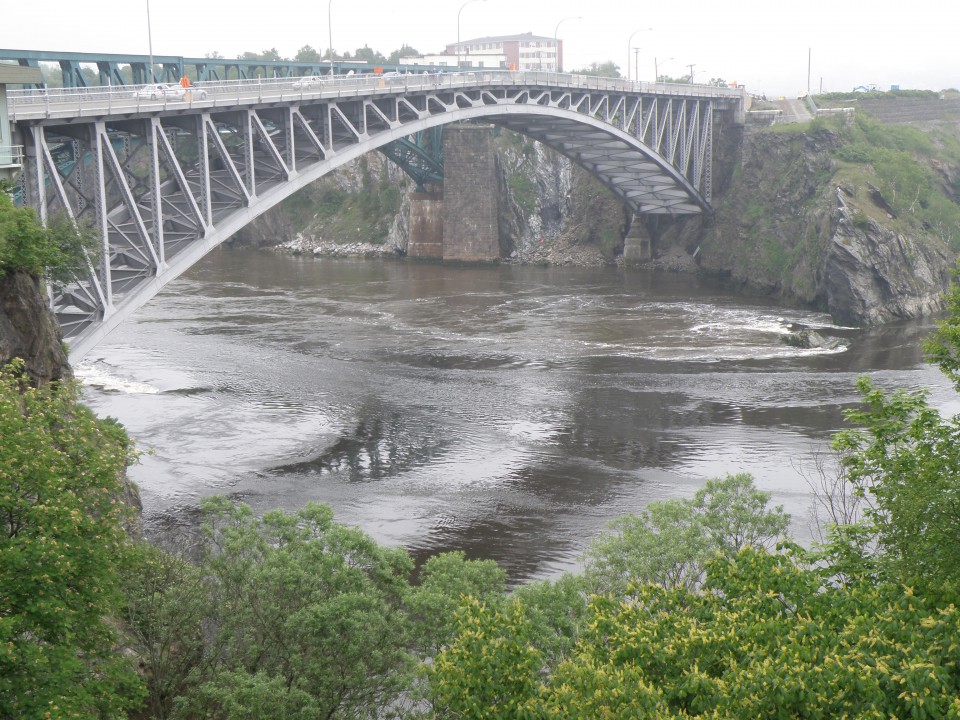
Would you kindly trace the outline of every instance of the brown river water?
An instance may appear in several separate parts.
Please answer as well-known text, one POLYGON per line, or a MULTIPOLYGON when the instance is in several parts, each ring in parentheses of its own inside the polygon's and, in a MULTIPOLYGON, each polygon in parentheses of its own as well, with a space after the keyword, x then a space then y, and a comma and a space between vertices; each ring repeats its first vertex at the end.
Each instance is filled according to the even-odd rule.
POLYGON ((575 569, 585 544, 611 520, 657 499, 689 496, 710 477, 745 470, 793 516, 792 532, 803 542, 811 538, 809 476, 843 422, 842 410, 856 402, 855 379, 868 372, 882 387, 930 388, 936 405, 960 413, 956 395, 938 372, 923 363, 918 344, 933 329, 930 320, 865 330, 837 328, 821 313, 744 297, 691 276, 659 275, 614 269, 566 269, 507 266, 460 267, 395 261, 313 259, 225 249, 215 251, 104 340, 78 368, 88 403, 100 414, 119 418, 145 453, 130 475, 141 486, 146 530, 154 536, 196 524, 198 499, 222 493, 250 504, 258 512, 277 507, 293 510, 310 501, 328 503, 342 522, 359 526, 383 543, 405 546, 418 560, 438 551, 462 549, 472 558, 494 558, 516 582, 575 569), (797 324, 847 339, 848 347, 826 351, 791 348, 782 339, 797 324))

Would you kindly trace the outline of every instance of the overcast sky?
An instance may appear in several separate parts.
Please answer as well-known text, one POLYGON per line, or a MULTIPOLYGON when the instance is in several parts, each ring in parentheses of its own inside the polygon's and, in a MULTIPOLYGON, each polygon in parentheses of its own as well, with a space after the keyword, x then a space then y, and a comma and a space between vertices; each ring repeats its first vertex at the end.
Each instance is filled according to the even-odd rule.
MULTIPOLYGON (((612 59, 625 73, 628 57, 633 75, 634 55, 627 44, 634 31, 632 46, 639 47, 638 79, 653 80, 655 58, 664 73, 676 76, 687 73, 692 62, 697 82, 717 78, 746 84, 750 91, 775 95, 795 94, 808 86, 808 49, 811 57, 810 86, 815 91, 849 90, 860 85, 941 90, 960 86, 960 7, 955 0, 806 0, 797 3, 780 0, 680 0, 470 0, 418 0, 410 2, 331 0, 333 48, 351 53, 365 44, 386 54, 406 43, 423 52, 437 52, 457 38, 458 11, 461 39, 528 32, 552 37, 557 29, 564 42, 565 70, 612 59)), ((305 45, 324 49, 328 44, 327 2, 320 0, 275 0, 254 3, 214 0, 150 0, 153 53, 197 57, 216 51, 228 57, 275 48, 286 58, 305 45)), ((0 48, 148 54, 147 0, 42 0, 35 5, 21 0, 0 0, 0 48)))

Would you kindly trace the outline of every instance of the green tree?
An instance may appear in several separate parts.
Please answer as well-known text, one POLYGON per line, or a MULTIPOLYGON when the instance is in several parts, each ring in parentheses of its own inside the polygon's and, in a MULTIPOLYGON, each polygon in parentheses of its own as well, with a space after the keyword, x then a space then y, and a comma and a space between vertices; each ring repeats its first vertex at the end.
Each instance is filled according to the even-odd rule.
POLYGON ((867 584, 823 589, 820 574, 801 563, 802 553, 769 553, 762 549, 746 548, 732 557, 711 560, 702 592, 648 585, 635 587, 630 603, 607 595, 593 601, 581 641, 569 661, 561 665, 541 690, 544 717, 836 717, 953 717, 960 709, 960 676, 954 658, 954 645, 960 637, 960 614, 952 596, 922 598, 906 587, 867 584))
POLYGON ((942 321, 933 337, 925 344, 925 348, 928 360, 937 365, 941 370, 953 383, 956 390, 960 393, 960 273, 957 279, 953 284, 951 290, 946 299, 947 318, 942 321))
POLYGON ((321 55, 318 51, 308 44, 308 45, 303 46, 299 49, 293 59, 300 62, 319 62, 321 59, 321 55))
MULTIPOLYGON (((861 544, 875 543, 880 572, 901 582, 960 583, 960 415, 944 417, 930 404, 924 391, 884 393, 867 378, 861 378, 857 383, 863 399, 862 406, 846 412, 847 420, 859 428, 838 433, 835 443, 848 479, 860 494, 869 499, 864 528, 874 535, 861 544)), ((947 302, 951 312, 927 346, 928 356, 937 363, 958 389, 958 359, 960 355, 960 286, 954 285, 947 302)))
POLYGON ((364 47, 356 49, 354 56, 355 59, 367 62, 371 64, 378 65, 385 63, 386 59, 383 54, 370 48, 369 46, 365 45, 364 47))
POLYGON ((417 642, 423 653, 430 655, 435 653, 453 637, 456 627, 455 613, 464 597, 470 596, 493 606, 502 605, 506 595, 506 574, 493 560, 469 561, 461 550, 432 556, 426 561, 421 569, 419 585, 411 591, 408 604, 414 623, 414 631, 417 642))
POLYGON ((209 673, 210 660, 205 651, 205 634, 203 626, 207 608, 203 578, 197 566, 181 557, 164 551, 144 541, 131 545, 124 564, 122 586, 125 602, 120 617, 142 667, 147 691, 140 713, 146 717, 161 719, 170 717, 175 699, 184 694, 209 673))
POLYGON ((756 489, 750 475, 742 473, 708 481, 690 500, 680 499, 650 503, 639 515, 627 515, 612 522, 610 531, 599 536, 591 543, 585 555, 588 584, 596 592, 624 593, 629 583, 652 582, 666 587, 683 586, 694 589, 701 581, 706 562, 718 553, 735 552, 748 545, 770 546, 785 534, 790 519, 780 506, 768 508, 770 494, 756 489))
POLYGON ((530 631, 531 643, 541 652, 548 667, 555 667, 558 662, 570 653, 579 637, 580 628, 585 619, 588 603, 587 584, 583 576, 570 573, 566 573, 554 580, 542 580, 524 584, 514 589, 513 596, 522 603, 530 631))
POLYGON ((517 599, 506 613, 475 602, 461 610, 458 638, 438 655, 432 677, 437 707, 449 717, 595 718, 776 718, 891 717, 946 718, 960 716, 960 670, 956 662, 956 648, 960 642, 960 612, 955 591, 920 595, 909 587, 864 582, 845 586, 824 586, 821 572, 806 565, 803 552, 794 546, 773 554, 761 548, 747 547, 732 555, 709 560, 701 589, 643 584, 630 586, 627 598, 608 594, 592 598, 574 648, 555 668, 546 667, 532 640, 535 634, 527 608, 517 599))
POLYGON ((525 710, 536 697, 543 658, 531 642, 531 633, 520 602, 516 600, 502 610, 488 607, 472 597, 458 612, 456 618, 460 630, 455 640, 438 655, 430 673, 432 699, 437 716, 474 720, 512 720, 535 716, 525 710))
POLYGON ((276 48, 271 48, 257 53, 246 51, 239 55, 237 59, 249 61, 255 61, 259 60, 266 61, 283 61, 284 59, 276 48))
POLYGON ((404 551, 381 547, 361 531, 334 523, 330 508, 312 503, 293 515, 273 510, 256 519, 248 506, 217 498, 204 501, 205 527, 204 556, 199 567, 205 593, 203 626, 209 629, 204 666, 194 677, 194 683, 174 704, 173 718, 218 718, 253 717, 233 712, 248 702, 265 703, 276 688, 285 688, 277 703, 290 710, 290 717, 373 717, 404 702, 404 692, 411 687, 415 658, 409 649, 410 631, 403 604, 413 563, 404 551))
POLYGON ((119 609, 119 563, 124 554, 123 507, 118 501, 122 474, 130 457, 130 445, 122 428, 111 420, 99 420, 78 402, 79 390, 72 383, 50 384, 40 388, 28 387, 21 373, 19 360, 0 369, 0 566, 0 717, 19 718, 61 717, 80 718, 114 718, 139 701, 140 681, 127 660, 117 652, 118 637, 109 619, 119 609))
POLYGON ((401 47, 392 51, 386 60, 387 64, 397 65, 401 57, 414 57, 421 56, 420 52, 408 44, 404 43, 401 47))
POLYGON ((66 215, 58 214, 51 217, 46 228, 41 224, 35 210, 29 207, 16 207, 8 194, 0 190, 0 276, 8 272, 23 271, 36 276, 48 275, 57 280, 64 280, 86 268, 88 258, 96 258, 98 251, 96 235, 92 229, 84 225, 74 225, 66 215))
POLYGON ((597 77, 618 78, 623 77, 620 73, 620 68, 612 61, 607 61, 600 63, 595 61, 588 66, 582 69, 572 71, 572 73, 597 77))

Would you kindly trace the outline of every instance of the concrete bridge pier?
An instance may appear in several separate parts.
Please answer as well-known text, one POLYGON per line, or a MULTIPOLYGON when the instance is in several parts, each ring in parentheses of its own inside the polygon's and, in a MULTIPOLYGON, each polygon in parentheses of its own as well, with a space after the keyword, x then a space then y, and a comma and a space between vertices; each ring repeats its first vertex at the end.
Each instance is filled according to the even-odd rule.
POLYGON ((490 262, 500 259, 499 224, 499 200, 497 166, 493 143, 493 128, 488 125, 450 125, 444 132, 443 260, 468 262, 490 262))
POLYGON ((434 192, 413 192, 409 194, 410 206, 409 233, 407 248, 407 256, 411 258, 439 260, 443 259, 443 219, 443 209, 444 203, 442 190, 434 192))
POLYGON ((624 245, 624 262, 628 265, 633 265, 653 260, 653 240, 643 223, 638 215, 634 213, 630 228, 625 238, 624 245))
POLYGON ((493 262, 500 259, 498 179, 492 129, 489 125, 452 125, 444 131, 444 183, 440 192, 415 192, 410 195, 410 226, 407 257, 460 262, 493 262))

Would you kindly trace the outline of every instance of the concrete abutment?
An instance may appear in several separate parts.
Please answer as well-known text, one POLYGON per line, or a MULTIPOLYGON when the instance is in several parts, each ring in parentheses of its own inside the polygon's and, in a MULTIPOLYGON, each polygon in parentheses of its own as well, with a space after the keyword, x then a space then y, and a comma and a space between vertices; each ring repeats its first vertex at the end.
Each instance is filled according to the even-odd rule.
POLYGON ((487 125, 451 125, 444 130, 444 183, 440 192, 415 192, 410 195, 410 226, 407 257, 460 262, 495 262, 501 258, 499 231, 500 196, 492 127, 487 125))

